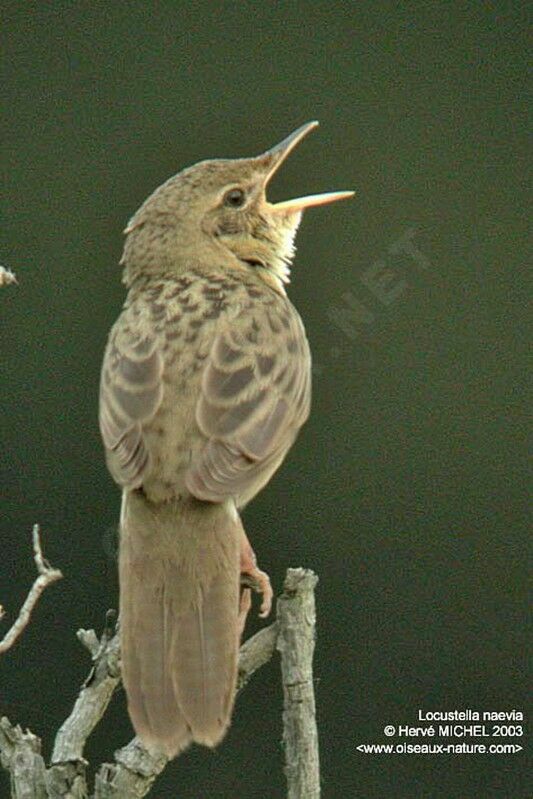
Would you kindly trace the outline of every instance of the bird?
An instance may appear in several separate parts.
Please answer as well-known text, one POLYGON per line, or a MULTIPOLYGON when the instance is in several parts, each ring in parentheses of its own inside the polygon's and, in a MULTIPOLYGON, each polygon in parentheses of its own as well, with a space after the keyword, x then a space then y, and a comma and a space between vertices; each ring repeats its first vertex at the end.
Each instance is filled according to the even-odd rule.
POLYGON ((261 594, 260 616, 268 616, 274 595, 267 573, 260 569, 239 513, 267 483, 280 466, 310 413, 311 357, 303 322, 286 294, 294 252, 294 238, 304 210, 353 196, 351 191, 328 192, 270 204, 266 197, 268 183, 294 148, 318 123, 308 122, 261 155, 249 158, 205 160, 186 168, 158 187, 127 223, 121 263, 127 298, 105 346, 100 382, 99 422, 108 470, 122 491, 119 551, 119 614, 122 673, 130 718, 138 738, 151 753, 173 758, 193 742, 213 748, 222 740, 230 723, 236 690, 239 645, 254 590, 261 594))

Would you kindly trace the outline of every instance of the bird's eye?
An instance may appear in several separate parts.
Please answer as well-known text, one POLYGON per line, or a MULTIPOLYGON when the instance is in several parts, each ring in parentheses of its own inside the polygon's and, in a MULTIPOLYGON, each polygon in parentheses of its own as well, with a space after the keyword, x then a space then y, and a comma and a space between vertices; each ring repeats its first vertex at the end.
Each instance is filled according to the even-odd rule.
POLYGON ((243 206, 245 202, 246 198, 245 192, 239 188, 234 188, 229 190, 224 197, 224 205, 234 208, 238 208, 243 206))

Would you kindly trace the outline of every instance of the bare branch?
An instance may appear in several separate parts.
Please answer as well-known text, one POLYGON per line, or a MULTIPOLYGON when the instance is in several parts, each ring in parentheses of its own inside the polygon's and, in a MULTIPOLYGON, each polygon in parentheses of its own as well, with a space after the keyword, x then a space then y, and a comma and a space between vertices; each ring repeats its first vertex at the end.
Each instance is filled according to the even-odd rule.
MULTIPOLYGON (((94 799, 139 799, 149 792, 156 778, 163 770, 169 761, 164 755, 156 756, 147 751, 138 738, 134 738, 129 744, 115 753, 115 760, 113 764, 106 763, 101 766, 95 778, 95 790, 94 799)), ((242 690, 254 672, 269 661, 275 650, 277 634, 277 621, 268 627, 261 630, 243 644, 240 650, 237 690, 242 690)))
POLYGON ((242 644, 239 654, 237 689, 238 694, 243 689, 255 671, 268 662, 274 653, 278 634, 278 623, 276 621, 268 627, 264 628, 258 632, 252 637, 242 644))
POLYGON ((140 799, 149 792, 156 778, 164 769, 168 762, 168 758, 164 755, 156 756, 149 753, 138 738, 134 738, 128 745, 115 752, 115 763, 103 763, 95 777, 95 788, 94 799, 140 799))
POLYGON ((284 594, 278 599, 277 612, 279 628, 277 647, 280 652, 284 698, 283 724, 284 730, 283 736, 285 752, 288 799, 320 799, 320 787, 319 759, 312 663, 315 644, 315 628, 316 624, 314 590, 319 578, 311 571, 300 569, 288 569, 284 585, 284 594))
MULTIPOLYGON (((47 778, 48 796, 55 798, 65 796, 68 789, 76 797, 75 786, 80 792, 82 783, 86 792, 86 763, 83 753, 87 739, 105 712, 112 696, 120 681, 119 646, 119 634, 111 635, 104 633, 100 642, 93 630, 79 630, 77 636, 92 655, 93 667, 75 703, 72 711, 57 734, 47 778)), ((134 738, 129 744, 115 753, 115 762, 103 764, 96 775, 94 799, 127 799, 145 796, 169 760, 165 756, 155 757, 147 751, 138 739, 134 738)), ((242 689, 255 671, 267 662, 276 650, 277 622, 260 631, 241 646, 239 664, 238 690, 242 689)))
POLYGON ((41 741, 28 730, 24 734, 19 726, 12 726, 7 718, 3 717, 0 721, 0 764, 11 773, 11 795, 17 799, 47 799, 45 783, 45 765, 41 753, 41 741))
POLYGON ((72 711, 59 730, 55 740, 47 782, 50 797, 77 796, 72 787, 77 783, 80 791, 83 784, 85 792, 79 794, 86 797, 86 770, 87 762, 83 757, 83 751, 88 738, 104 714, 115 690, 120 682, 119 649, 119 633, 111 635, 109 627, 116 614, 110 610, 106 626, 100 642, 93 630, 78 630, 77 637, 92 654, 93 666, 77 698, 72 711), (62 793, 64 787, 68 787, 72 794, 62 793))
MULTIPOLYGON (((44 590, 51 584, 62 578, 61 571, 50 566, 43 556, 40 538, 39 526, 35 524, 32 531, 33 541, 34 559, 38 575, 21 609, 17 618, 0 643, 0 654, 4 653, 13 645, 28 624, 33 610, 44 590)), ((4 610, 0 605, 0 619, 4 614, 4 610)))
MULTIPOLYGON (((318 755, 311 662, 314 645, 314 588, 318 579, 312 572, 301 569, 290 569, 287 573, 283 594, 278 601, 277 621, 260 631, 241 646, 237 691, 242 690, 254 672, 270 660, 277 646, 281 653, 285 701, 284 722, 289 799, 319 799, 318 755)), ((50 768, 46 771, 40 752, 40 740, 30 733, 11 726, 7 718, 0 721, 0 762, 11 772, 12 796, 18 799, 87 799, 89 794, 86 777, 87 763, 83 756, 86 741, 105 712, 114 691, 120 683, 119 633, 111 629, 111 618, 108 613, 108 622, 100 641, 93 630, 78 630, 78 638, 91 654, 93 665, 69 716, 57 733, 50 768)), ((168 762, 167 757, 150 754, 135 737, 129 744, 115 753, 114 762, 102 764, 97 771, 93 799, 140 799, 148 793, 168 762)))

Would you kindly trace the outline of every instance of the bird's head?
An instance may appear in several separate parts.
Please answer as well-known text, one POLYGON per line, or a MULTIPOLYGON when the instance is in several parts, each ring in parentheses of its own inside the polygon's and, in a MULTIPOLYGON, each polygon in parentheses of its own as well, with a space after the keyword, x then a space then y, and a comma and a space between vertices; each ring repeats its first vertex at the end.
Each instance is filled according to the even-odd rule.
POLYGON ((352 196, 352 191, 331 192, 307 196, 272 204, 266 199, 266 190, 269 182, 285 159, 306 134, 317 126, 318 122, 310 122, 300 127, 280 143, 259 156, 246 159, 219 159, 203 161, 182 171, 158 188, 145 202, 131 219, 125 231, 127 236, 122 262, 125 267, 125 282, 129 285, 137 274, 149 272, 160 273, 179 272, 197 265, 215 266, 228 264, 238 268, 256 270, 259 275, 278 288, 288 281, 294 249, 294 239, 303 211, 307 208, 324 204, 352 196))

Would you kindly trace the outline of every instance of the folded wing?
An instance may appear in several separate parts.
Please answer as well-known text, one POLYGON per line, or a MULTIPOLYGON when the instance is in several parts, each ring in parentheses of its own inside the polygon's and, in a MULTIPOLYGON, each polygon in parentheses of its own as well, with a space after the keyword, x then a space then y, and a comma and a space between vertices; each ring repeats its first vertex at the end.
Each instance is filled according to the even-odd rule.
POLYGON ((143 439, 142 425, 153 418, 161 402, 163 365, 156 338, 147 325, 141 325, 133 316, 112 330, 104 358, 100 388, 100 428, 106 451, 108 467, 115 481, 124 487, 133 489, 141 486, 149 465, 149 455, 143 439))
POLYGON ((197 406, 196 417, 199 427, 208 440, 193 462, 187 476, 187 487, 197 498, 217 502, 233 496, 239 506, 249 501, 266 483, 280 464, 309 414, 310 406, 310 352, 302 323, 296 311, 287 303, 272 306, 259 305, 250 313, 249 309, 226 324, 217 335, 203 375, 201 394, 197 406))

